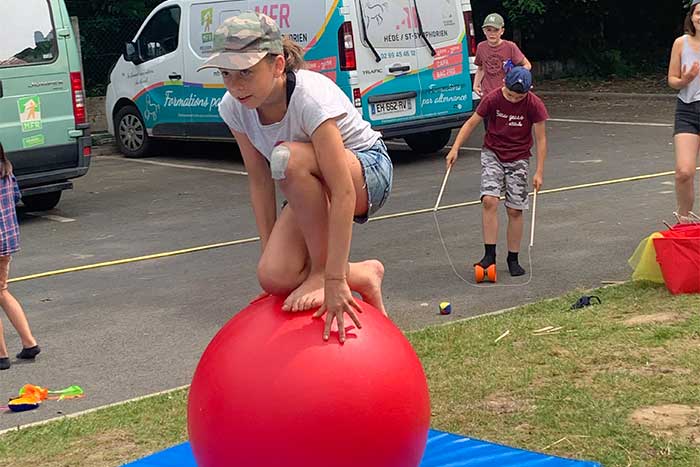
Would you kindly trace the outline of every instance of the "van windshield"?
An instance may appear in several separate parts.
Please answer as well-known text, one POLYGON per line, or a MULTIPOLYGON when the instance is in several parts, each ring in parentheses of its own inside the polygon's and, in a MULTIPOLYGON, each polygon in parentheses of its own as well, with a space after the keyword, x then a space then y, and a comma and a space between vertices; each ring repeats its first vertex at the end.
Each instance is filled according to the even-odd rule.
POLYGON ((2 13, 0 17, 0 67, 9 67, 51 62, 56 59, 58 52, 55 31, 52 21, 48 0, 2 0, 2 13))

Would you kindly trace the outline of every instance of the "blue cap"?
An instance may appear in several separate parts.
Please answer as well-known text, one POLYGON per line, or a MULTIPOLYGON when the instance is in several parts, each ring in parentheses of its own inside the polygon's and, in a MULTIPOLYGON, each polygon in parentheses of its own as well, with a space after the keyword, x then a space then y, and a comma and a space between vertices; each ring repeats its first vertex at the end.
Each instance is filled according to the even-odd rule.
POLYGON ((700 2, 700 0, 693 0, 690 6, 690 8, 691 8, 697 4, 699 4, 700 2))
POLYGON ((505 85, 510 90, 519 93, 526 93, 532 88, 532 76, 529 70, 521 66, 517 66, 512 68, 506 75, 505 80, 505 85))

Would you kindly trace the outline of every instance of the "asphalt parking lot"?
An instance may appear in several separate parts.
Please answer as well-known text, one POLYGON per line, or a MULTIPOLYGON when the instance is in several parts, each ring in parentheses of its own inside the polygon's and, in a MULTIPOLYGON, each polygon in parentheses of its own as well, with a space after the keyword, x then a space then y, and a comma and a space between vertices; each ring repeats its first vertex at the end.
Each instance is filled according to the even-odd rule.
MULTIPOLYGON (((188 384, 201 353, 218 328, 259 292, 254 273, 259 251, 244 168, 234 144, 163 144, 156 156, 142 160, 126 160, 109 146, 98 147, 88 175, 75 181, 75 190, 66 193, 58 208, 44 214, 20 212, 23 250, 14 257, 11 274, 13 294, 22 302, 44 353, 33 363, 16 363, 0 375, 0 397, 10 397, 26 382, 59 389, 77 383, 87 391, 84 399, 50 403, 33 412, 0 415, 0 430, 124 400, 188 384)), ((531 265, 527 264, 528 219, 521 258, 532 279, 526 286, 475 288, 455 277, 442 249, 432 212, 445 171, 442 155, 418 156, 398 141, 389 144, 395 167, 393 195, 374 221, 355 228, 352 259, 379 258, 386 266, 384 297, 388 311, 400 328, 410 330, 495 311, 630 277, 627 261, 640 239, 663 226, 674 210, 672 120, 673 99, 603 99, 552 97, 545 99, 553 119, 548 125, 549 153, 542 194, 538 198, 536 233, 531 265), (454 312, 448 318, 437 313, 440 301, 451 301, 454 312)), ((478 150, 483 136, 479 131, 467 143, 449 179, 438 218, 448 250, 459 271, 470 278, 468 265, 480 259, 483 251, 480 226, 478 150)), ((513 279, 506 275, 503 228, 498 263, 503 285, 521 285, 528 277, 513 279)), ((19 350, 20 343, 12 329, 5 330, 10 350, 19 350)))

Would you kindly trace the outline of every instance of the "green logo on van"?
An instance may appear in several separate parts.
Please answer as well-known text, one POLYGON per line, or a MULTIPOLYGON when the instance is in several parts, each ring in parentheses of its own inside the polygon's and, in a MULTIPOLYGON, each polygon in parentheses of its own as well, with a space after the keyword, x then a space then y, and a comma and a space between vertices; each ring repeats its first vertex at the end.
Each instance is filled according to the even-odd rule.
POLYGON ((22 142, 23 144, 23 148, 29 148, 37 146, 44 145, 45 143, 45 139, 44 135, 39 134, 41 135, 30 136, 32 137, 23 138, 22 142))
POLYGON ((35 95, 18 99, 18 107, 20 120, 23 132, 28 132, 42 129, 41 114, 41 104, 39 95, 35 95))
POLYGON ((213 17, 214 15, 213 8, 209 8, 201 11, 201 25, 203 29, 202 38, 202 42, 204 43, 213 41, 213 32, 211 31, 211 27, 213 23, 213 17))

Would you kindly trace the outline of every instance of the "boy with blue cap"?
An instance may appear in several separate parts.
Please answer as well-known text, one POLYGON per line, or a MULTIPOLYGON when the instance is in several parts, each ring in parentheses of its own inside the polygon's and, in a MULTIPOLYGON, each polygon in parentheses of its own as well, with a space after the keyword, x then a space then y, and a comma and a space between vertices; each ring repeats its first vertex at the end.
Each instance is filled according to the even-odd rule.
POLYGON ((512 276, 519 276, 526 273, 519 263, 518 256, 523 230, 523 210, 528 209, 528 179, 530 151, 533 144, 533 128, 537 145, 536 155, 537 165, 533 180, 534 189, 539 192, 543 183, 543 173, 547 150, 545 123, 549 116, 542 99, 531 92, 532 78, 530 71, 523 67, 514 67, 507 74, 501 92, 493 92, 482 99, 475 112, 460 130, 446 160, 448 169, 457 161, 459 149, 481 122, 486 120, 488 124, 481 155, 481 193, 483 232, 485 248, 485 254, 481 261, 474 265, 486 270, 495 265, 498 230, 498 219, 497 210, 501 195, 505 192, 505 203, 508 215, 507 243, 508 251, 507 265, 512 276))

